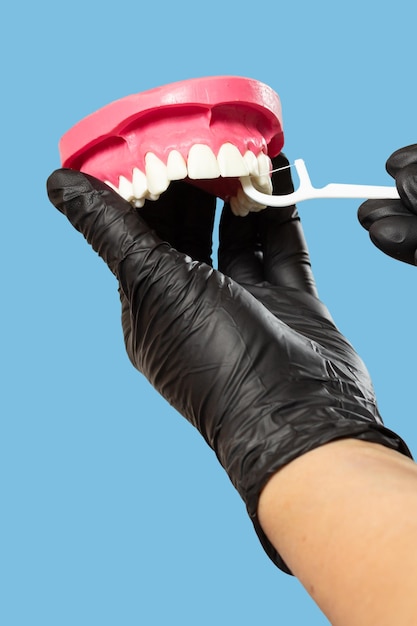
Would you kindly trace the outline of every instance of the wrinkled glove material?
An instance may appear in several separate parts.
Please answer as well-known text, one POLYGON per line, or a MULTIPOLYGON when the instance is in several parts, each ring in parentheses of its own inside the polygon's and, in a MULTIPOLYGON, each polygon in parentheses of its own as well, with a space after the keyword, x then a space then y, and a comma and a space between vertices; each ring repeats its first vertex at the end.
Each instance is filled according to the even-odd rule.
POLYGON ((361 224, 369 233, 370 238, 377 248, 389 256, 400 261, 413 265, 417 265, 417 143, 395 151, 388 159, 386 163, 387 172, 395 179, 397 188, 400 196, 400 200, 368 200, 359 207, 358 218, 361 224))
POLYGON ((278 470, 301 455, 328 442, 344 438, 355 438, 379 443, 410 456, 408 448, 399 436, 384 427, 377 408, 372 384, 364 364, 335 326, 325 306, 313 295, 288 286, 271 286, 267 283, 241 284, 205 263, 198 262, 173 248, 156 235, 134 209, 96 179, 62 169, 50 177, 48 187, 51 200, 86 238, 109 266, 119 281, 124 333, 127 352, 133 364, 171 404, 197 428, 214 451, 244 501, 262 545, 273 562, 284 571, 290 573, 288 568, 262 531, 257 516, 259 496, 268 479, 278 470))

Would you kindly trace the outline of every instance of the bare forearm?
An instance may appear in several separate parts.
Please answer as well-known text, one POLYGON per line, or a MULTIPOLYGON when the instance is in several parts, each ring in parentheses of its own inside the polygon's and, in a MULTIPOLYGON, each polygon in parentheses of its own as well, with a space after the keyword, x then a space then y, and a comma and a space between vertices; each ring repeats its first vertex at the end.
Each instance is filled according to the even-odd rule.
POLYGON ((417 576, 417 465, 405 456, 377 444, 347 439, 325 445, 300 457, 274 475, 261 494, 258 512, 262 526, 270 540, 334 626, 414 626, 417 622, 417 598, 415 591, 417 576))

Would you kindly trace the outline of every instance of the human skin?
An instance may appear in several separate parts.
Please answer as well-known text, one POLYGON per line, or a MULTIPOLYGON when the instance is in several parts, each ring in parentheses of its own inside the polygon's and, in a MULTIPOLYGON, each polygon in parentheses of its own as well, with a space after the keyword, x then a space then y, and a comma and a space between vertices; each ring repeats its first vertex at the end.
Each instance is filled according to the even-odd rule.
POLYGON ((414 626, 417 622, 417 597, 415 591, 417 576, 417 464, 404 455, 378 444, 350 439, 329 443, 298 458, 277 472, 269 481, 260 496, 258 514, 263 530, 296 576, 334 626, 414 626))

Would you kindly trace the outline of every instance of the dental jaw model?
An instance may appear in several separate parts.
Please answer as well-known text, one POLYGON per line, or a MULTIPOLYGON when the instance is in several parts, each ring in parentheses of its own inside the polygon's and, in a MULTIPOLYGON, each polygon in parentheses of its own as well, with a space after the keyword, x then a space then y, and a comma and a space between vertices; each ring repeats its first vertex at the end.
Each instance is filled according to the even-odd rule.
POLYGON ((261 82, 246 78, 225 76, 194 79, 182 81, 123 98, 108 105, 83 119, 63 136, 60 143, 61 165, 88 173, 105 182, 136 207, 141 207, 146 200, 157 200, 173 180, 185 179, 219 197, 230 200, 233 211, 239 216, 262 209, 267 205, 252 199, 244 193, 240 181, 240 177, 249 177, 253 188, 267 197, 272 193, 270 157, 276 156, 284 145, 280 98, 271 88, 261 82))

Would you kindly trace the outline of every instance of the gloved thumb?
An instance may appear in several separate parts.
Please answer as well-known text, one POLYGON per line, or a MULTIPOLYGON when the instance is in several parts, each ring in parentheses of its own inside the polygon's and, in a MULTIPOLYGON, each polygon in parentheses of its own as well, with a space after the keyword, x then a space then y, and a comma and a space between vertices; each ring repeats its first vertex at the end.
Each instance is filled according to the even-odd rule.
POLYGON ((113 273, 117 276, 120 263, 130 254, 136 250, 139 240, 142 247, 148 248, 160 245, 161 241, 152 232, 146 223, 132 206, 104 183, 93 177, 70 169, 60 169, 52 173, 47 182, 47 191, 50 200, 55 207, 66 216, 73 226, 80 232, 107 264, 113 273), (143 241, 144 237, 150 241, 143 241))

